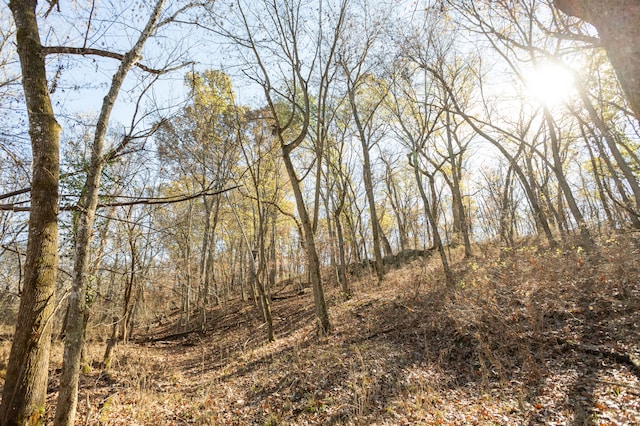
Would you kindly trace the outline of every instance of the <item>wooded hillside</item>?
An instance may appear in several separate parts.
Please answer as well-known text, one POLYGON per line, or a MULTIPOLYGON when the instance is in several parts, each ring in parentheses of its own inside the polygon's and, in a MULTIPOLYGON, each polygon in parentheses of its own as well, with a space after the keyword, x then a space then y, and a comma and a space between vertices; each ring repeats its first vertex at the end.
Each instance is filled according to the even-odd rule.
POLYGON ((14 0, 0 14, 0 322, 2 336, 0 425, 152 423, 155 414, 167 423, 236 424, 413 424, 525 424, 632 424, 637 421, 637 260, 640 223, 640 141, 637 24, 640 8, 634 2, 430 0, 382 2, 359 0, 69 2, 14 0))

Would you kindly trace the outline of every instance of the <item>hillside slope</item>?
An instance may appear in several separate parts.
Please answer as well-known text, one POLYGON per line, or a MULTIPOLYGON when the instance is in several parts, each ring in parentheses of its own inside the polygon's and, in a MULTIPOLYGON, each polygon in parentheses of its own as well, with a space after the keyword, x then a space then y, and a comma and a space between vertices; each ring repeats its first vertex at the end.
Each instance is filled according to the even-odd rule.
MULTIPOLYGON (((483 256, 454 262, 458 284, 454 292, 443 288, 437 259, 419 260, 391 272, 381 288, 364 279, 356 284, 353 298, 345 301, 334 287, 328 291, 334 328, 327 337, 317 337, 309 293, 275 300, 273 304, 277 341, 267 343, 257 307, 234 301, 211 312, 213 327, 205 336, 194 333, 171 337, 171 329, 153 329, 153 339, 118 346, 111 375, 103 377, 98 370, 89 371, 82 378, 78 424, 141 425, 219 424, 223 425, 330 424, 449 424, 453 425, 530 424, 586 424, 607 425, 640 424, 640 366, 639 362, 640 284, 639 250, 631 239, 608 240, 595 255, 588 256, 579 249, 550 251, 527 245, 511 250, 477 247, 483 256)), ((50 400, 54 404, 60 360, 54 361, 50 400)), ((89 347, 89 356, 99 361, 104 346, 96 344, 89 347)))

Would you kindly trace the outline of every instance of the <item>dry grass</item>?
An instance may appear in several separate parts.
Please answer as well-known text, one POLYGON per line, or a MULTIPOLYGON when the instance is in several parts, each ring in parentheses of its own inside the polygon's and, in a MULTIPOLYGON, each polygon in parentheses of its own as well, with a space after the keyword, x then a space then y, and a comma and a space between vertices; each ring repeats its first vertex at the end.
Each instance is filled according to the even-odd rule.
MULTIPOLYGON (((340 424, 423 424, 484 425, 507 424, 576 424, 616 425, 640 423, 640 391, 639 372, 616 355, 637 354, 640 318, 640 269, 637 247, 631 237, 604 241, 598 254, 588 255, 576 248, 550 251, 526 244, 508 251, 490 247, 476 247, 477 257, 465 261, 459 252, 452 253, 457 283, 455 291, 445 289, 437 259, 418 261, 390 273, 381 288, 364 279, 356 284, 353 298, 344 301, 336 288, 327 289, 334 330, 326 337, 317 337, 310 294, 273 302, 277 342, 267 343, 257 308, 234 302, 211 313, 214 329, 205 336, 193 334, 179 339, 124 345, 117 347, 112 373, 108 378, 93 370, 83 376, 78 424, 132 425, 209 424, 231 425, 340 424)), ((54 357, 50 398, 54 402, 59 357, 54 357)), ((95 343, 89 350, 89 358, 99 361, 104 347, 95 343)), ((155 330, 155 338, 171 333, 170 328, 155 330)), ((8 354, 5 343, 0 348, 0 361, 8 354)))

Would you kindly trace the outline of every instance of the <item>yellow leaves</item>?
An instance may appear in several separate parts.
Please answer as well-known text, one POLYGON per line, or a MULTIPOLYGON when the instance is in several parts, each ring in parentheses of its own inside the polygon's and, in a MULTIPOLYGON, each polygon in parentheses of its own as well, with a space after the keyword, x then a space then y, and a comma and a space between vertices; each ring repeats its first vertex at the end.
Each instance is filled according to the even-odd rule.
POLYGON ((185 81, 191 92, 195 109, 199 109, 204 108, 217 114, 224 114, 230 111, 235 104, 235 95, 230 77, 222 71, 210 69, 200 73, 198 72, 187 73, 185 77, 185 81))

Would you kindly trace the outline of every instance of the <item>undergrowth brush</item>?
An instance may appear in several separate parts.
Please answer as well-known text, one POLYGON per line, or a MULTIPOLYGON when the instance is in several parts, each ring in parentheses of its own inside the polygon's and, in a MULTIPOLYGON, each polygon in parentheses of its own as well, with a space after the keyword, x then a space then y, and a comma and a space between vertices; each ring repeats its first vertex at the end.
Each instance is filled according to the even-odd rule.
MULTIPOLYGON (((273 301, 272 308, 277 341, 268 343, 258 308, 236 301, 215 308, 208 317, 216 319, 207 333, 170 336, 171 327, 151 330, 151 335, 117 347, 111 373, 104 376, 97 367, 83 372, 78 424, 261 424, 266 425, 305 424, 487 424, 640 424, 640 363, 634 364, 639 355, 640 293, 639 249, 634 235, 613 237, 601 243, 592 254, 574 245, 554 250, 524 241, 516 247, 474 246, 475 257, 465 259, 461 248, 449 249, 456 286, 447 288, 437 255, 389 271, 382 286, 372 276, 354 280, 352 297, 346 300, 337 286, 326 286, 333 328, 327 336, 318 336, 311 299, 307 293, 273 301)), ((60 358, 57 354, 52 363, 51 405, 55 400, 60 358)), ((105 345, 96 341, 86 350, 89 361, 99 360, 105 345)), ((0 373, 9 351, 0 345, 0 373)))

